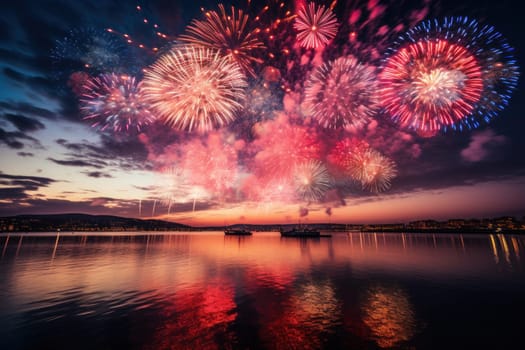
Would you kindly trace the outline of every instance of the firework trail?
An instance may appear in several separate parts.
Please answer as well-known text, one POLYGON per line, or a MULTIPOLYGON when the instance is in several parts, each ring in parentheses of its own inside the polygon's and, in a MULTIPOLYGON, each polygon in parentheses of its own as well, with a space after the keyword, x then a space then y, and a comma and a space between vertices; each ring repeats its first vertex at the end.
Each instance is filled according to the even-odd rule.
POLYGON ((136 130, 140 132, 144 126, 154 122, 154 115, 150 112, 148 104, 143 99, 141 85, 134 77, 123 75, 119 75, 113 74, 103 74, 97 77, 86 80, 79 99, 81 112, 85 115, 82 119, 90 121, 93 127, 99 127, 101 130, 112 129, 116 132, 136 130))
POLYGON ((247 85, 243 73, 237 64, 226 57, 221 56, 218 51, 192 46, 177 46, 162 56, 151 66, 145 70, 143 83, 144 99, 158 115, 161 120, 175 129, 181 130, 206 132, 218 127, 224 126, 234 120, 238 111, 242 108, 242 103, 245 97, 244 89, 247 85))
POLYGON ((330 9, 323 6, 322 5, 318 6, 314 3, 310 3, 300 10, 295 20, 294 27, 297 31, 297 39, 302 47, 316 49, 325 46, 336 36, 338 27, 337 19, 330 9))
POLYGON ((187 27, 187 33, 180 36, 180 41, 201 46, 219 51, 223 55, 232 59, 245 71, 255 77, 255 73, 252 67, 254 63, 260 64, 264 61, 257 56, 257 52, 264 48, 264 44, 259 40, 256 29, 250 29, 249 25, 251 21, 248 15, 241 10, 236 10, 232 5, 231 10, 231 14, 227 14, 223 4, 219 4, 219 12, 213 11, 209 11, 205 12, 205 20, 193 20, 191 24, 187 27))
POLYGON ((366 60, 370 63, 375 63, 383 58, 384 51, 391 45, 392 41, 402 33, 413 27, 425 19, 431 9, 430 1, 425 0, 416 2, 404 0, 391 1, 377 0, 347 1, 337 2, 335 7, 341 19, 341 24, 337 36, 334 40, 339 45, 330 45, 328 52, 331 56, 341 56, 352 55, 366 60))
POLYGON ((332 183, 331 178, 326 167, 321 162, 313 160, 298 165, 294 171, 294 180, 296 191, 300 199, 310 202, 318 201, 322 199, 327 190, 331 189, 332 183))
POLYGON ((155 215, 155 212, 157 200, 155 199, 153 203, 152 212, 152 217, 156 216, 155 215))
POLYGON ((106 28, 107 32, 118 36, 128 44, 129 46, 139 48, 143 52, 154 54, 158 52, 160 47, 164 46, 168 42, 175 38, 161 31, 160 26, 150 18, 151 14, 148 14, 146 10, 139 5, 135 7, 136 15, 140 16, 140 21, 142 24, 140 30, 140 38, 130 34, 130 33, 121 32, 114 28, 106 28), (145 44, 146 40, 150 45, 145 44))
POLYGON ((402 126, 423 132, 435 132, 441 130, 471 128, 479 126, 479 119, 487 122, 506 106, 517 83, 518 73, 516 62, 512 55, 513 50, 493 27, 482 26, 477 22, 464 17, 451 17, 441 21, 435 20, 422 23, 401 36, 391 49, 379 77, 380 90, 386 112, 402 126))
POLYGON ((360 127, 367 123, 372 115, 376 112, 378 107, 377 88, 375 68, 359 62, 354 56, 339 58, 315 69, 305 84, 305 105, 308 115, 312 115, 322 127, 330 128, 360 127))
POLYGON ((167 215, 169 216, 171 211, 172 201, 172 200, 170 197, 168 201, 167 215))

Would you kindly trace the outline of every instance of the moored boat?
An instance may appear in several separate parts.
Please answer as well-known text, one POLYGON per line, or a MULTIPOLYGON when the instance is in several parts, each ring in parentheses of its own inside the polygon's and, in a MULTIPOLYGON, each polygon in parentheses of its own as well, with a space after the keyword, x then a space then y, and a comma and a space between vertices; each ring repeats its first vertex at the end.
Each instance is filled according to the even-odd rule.
POLYGON ((227 229, 224 231, 225 235, 234 235, 241 236, 252 235, 252 232, 247 230, 241 229, 227 229))
POLYGON ((320 231, 318 230, 307 228, 293 228, 290 230, 286 230, 280 229, 281 237, 288 237, 309 238, 330 237, 332 236, 330 235, 321 235, 320 231))

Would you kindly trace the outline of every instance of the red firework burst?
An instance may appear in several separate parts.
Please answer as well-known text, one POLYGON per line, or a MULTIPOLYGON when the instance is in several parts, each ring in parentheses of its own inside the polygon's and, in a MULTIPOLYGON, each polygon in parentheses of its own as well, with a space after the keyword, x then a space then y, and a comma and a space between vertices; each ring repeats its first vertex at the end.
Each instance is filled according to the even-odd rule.
POLYGON ((241 10, 236 10, 232 5, 231 10, 231 14, 227 14, 223 4, 219 4, 219 12, 213 11, 205 12, 206 20, 193 20, 191 24, 187 27, 187 34, 179 36, 181 41, 213 49, 219 50, 222 54, 230 57, 235 61, 246 71, 255 76, 251 63, 262 63, 263 61, 255 55, 256 51, 264 48, 263 44, 257 37, 257 29, 250 30, 250 18, 241 10))
POLYGON ((388 58, 382 71, 379 75, 380 93, 386 111, 403 127, 407 127, 420 131, 436 131, 455 124, 471 114, 480 98, 483 88, 482 74, 481 69, 476 59, 465 47, 451 43, 445 40, 423 40, 406 45, 388 58))
POLYGON ((298 31, 297 36, 301 46, 308 48, 319 48, 325 46, 328 42, 334 38, 337 33, 338 26, 337 19, 330 9, 322 5, 318 6, 314 3, 310 3, 300 10, 294 24, 294 28, 298 31))

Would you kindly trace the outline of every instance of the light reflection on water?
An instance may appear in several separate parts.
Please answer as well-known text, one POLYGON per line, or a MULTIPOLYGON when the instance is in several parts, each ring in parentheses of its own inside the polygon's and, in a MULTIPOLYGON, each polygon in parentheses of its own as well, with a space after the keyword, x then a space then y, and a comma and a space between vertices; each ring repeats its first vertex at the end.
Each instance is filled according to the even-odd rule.
POLYGON ((454 348, 450 342, 473 345, 472 336, 466 328, 458 332, 457 325, 471 324, 480 344, 502 344, 497 329, 506 330, 506 342, 517 340, 508 337, 511 311, 500 306, 501 300, 513 304, 513 310, 523 309, 525 303, 520 296, 525 292, 523 253, 525 249, 525 239, 519 236, 497 235, 466 235, 335 233, 332 238, 308 239, 281 238, 277 233, 256 233, 250 237, 224 236, 221 232, 150 234, 121 233, 86 235, 78 233, 19 235, 0 235, 0 348, 64 348, 209 349, 239 348, 248 349, 391 348, 454 348), (502 319, 503 323, 493 326, 490 337, 479 332, 484 320, 502 319))

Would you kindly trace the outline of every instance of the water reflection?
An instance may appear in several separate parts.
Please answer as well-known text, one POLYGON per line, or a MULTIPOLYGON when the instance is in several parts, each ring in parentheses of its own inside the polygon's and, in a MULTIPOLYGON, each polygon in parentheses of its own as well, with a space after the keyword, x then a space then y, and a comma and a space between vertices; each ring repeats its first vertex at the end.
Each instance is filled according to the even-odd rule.
MULTIPOLYGON (((488 307, 499 298, 525 307, 521 297, 525 289, 525 275, 523 267, 524 237, 504 235, 434 235, 351 233, 335 234, 329 239, 281 239, 277 233, 257 233, 249 237, 231 237, 218 233, 183 233, 159 235, 100 234, 84 235, 62 233, 50 235, 1 235, 0 285, 0 348, 72 348, 81 343, 87 348, 107 348, 109 343, 122 342, 128 348, 151 349, 187 348, 192 349, 255 348, 290 349, 415 347, 433 334, 432 324, 444 334, 451 332, 446 321, 449 313, 456 312, 454 319, 469 324, 473 306, 468 304, 470 295, 464 299, 465 308, 441 309, 441 304, 469 289, 476 290, 477 301, 488 307), (65 336, 48 337, 59 329, 65 336), (433 293, 437 284, 440 294, 433 293), (424 312, 435 305, 432 312, 424 312)), ((503 308, 492 308, 491 319, 508 319, 503 308)))
POLYGON ((382 348, 392 347, 408 341, 414 336, 416 327, 416 322, 413 308, 405 291, 398 287, 387 287, 379 285, 369 289, 366 294, 366 299, 362 306, 363 321, 370 330, 372 339, 382 348))
POLYGON ((207 286, 199 286, 195 285, 169 297, 169 302, 162 311, 163 324, 156 329, 152 342, 144 348, 153 349, 217 349, 222 348, 220 344, 233 344, 236 335, 228 329, 237 317, 236 306, 232 285, 226 285, 220 281, 211 281, 207 286))

